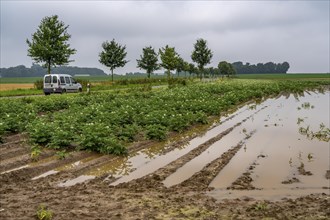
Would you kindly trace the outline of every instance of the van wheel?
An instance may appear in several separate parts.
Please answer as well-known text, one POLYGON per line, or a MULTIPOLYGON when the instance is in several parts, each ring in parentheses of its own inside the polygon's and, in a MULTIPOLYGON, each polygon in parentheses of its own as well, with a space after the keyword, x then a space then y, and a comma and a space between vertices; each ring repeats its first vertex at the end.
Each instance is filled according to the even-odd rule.
POLYGON ((82 88, 79 88, 79 92, 82 92, 82 88))
POLYGON ((66 89, 63 89, 61 93, 61 94, 66 93, 66 89))
POLYGON ((44 93, 46 96, 51 94, 49 93, 44 93))

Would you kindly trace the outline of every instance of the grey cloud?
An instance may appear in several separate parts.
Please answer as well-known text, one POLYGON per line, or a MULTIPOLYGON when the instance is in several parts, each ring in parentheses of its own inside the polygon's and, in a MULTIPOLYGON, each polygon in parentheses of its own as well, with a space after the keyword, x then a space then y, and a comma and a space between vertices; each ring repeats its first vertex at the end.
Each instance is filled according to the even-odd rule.
POLYGON ((25 39, 30 38, 32 33, 36 31, 42 17, 58 14, 61 20, 70 26, 69 32, 72 36, 70 42, 72 46, 77 49, 77 54, 72 57, 76 61, 71 65, 95 67, 101 68, 108 72, 107 68, 98 63, 98 56, 103 41, 114 39, 127 47, 129 63, 123 68, 115 71, 119 73, 138 71, 136 67, 136 60, 140 55, 143 47, 150 45, 157 49, 166 45, 174 46, 184 59, 191 62, 190 55, 196 39, 201 37, 206 39, 214 53, 213 61, 211 65, 215 66, 221 60, 235 61, 239 60, 252 63, 272 61, 277 62, 290 61, 291 67, 290 72, 329 72, 329 2, 325 1, 273 1, 269 2, 235 1, 148 1, 142 2, 96 1, 61 1, 33 2, 25 1, 1 2, 1 66, 12 66, 22 64, 31 65, 31 59, 27 56, 25 39))

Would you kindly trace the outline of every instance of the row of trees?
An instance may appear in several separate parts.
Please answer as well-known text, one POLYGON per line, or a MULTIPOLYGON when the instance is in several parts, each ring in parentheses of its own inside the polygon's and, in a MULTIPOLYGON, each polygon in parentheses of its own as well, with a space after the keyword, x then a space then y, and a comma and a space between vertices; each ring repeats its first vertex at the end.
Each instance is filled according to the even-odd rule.
POLYGON ((236 62, 232 63, 232 64, 234 68, 237 72, 239 74, 264 73, 287 73, 287 72, 290 67, 289 63, 288 62, 278 63, 268 62, 264 64, 263 63, 259 63, 256 65, 250 65, 250 63, 243 64, 243 62, 239 61, 240 62, 236 62))
MULTIPOLYGON (((30 68, 23 66, 25 65, 21 65, 14 67, 4 68, 0 68, 0 76, 3 77, 41 77, 47 74, 47 70, 41 66, 37 64, 33 64, 30 68)), ((60 73, 72 75, 74 74, 77 75, 86 75, 97 76, 106 75, 106 74, 103 70, 96 68, 77 67, 67 66, 59 66, 52 69, 52 73, 60 73)))
MULTIPOLYGON (((167 45, 159 49, 158 52, 151 46, 143 48, 142 53, 137 61, 137 67, 146 71, 148 78, 157 70, 161 68, 165 69, 168 78, 172 76, 172 71, 176 71, 177 73, 184 72, 191 74, 195 73, 201 78, 207 73, 214 75, 220 74, 229 76, 234 74, 238 71, 251 71, 241 62, 237 62, 233 65, 224 61, 219 62, 217 68, 205 69, 205 66, 210 63, 214 53, 208 48, 206 39, 198 39, 195 44, 191 54, 191 58, 194 63, 189 63, 182 58, 177 52, 174 47, 167 45), (159 56, 160 62, 158 60, 159 56)), ((47 68, 47 72, 50 74, 51 67, 59 65, 66 65, 73 60, 69 60, 70 56, 74 54, 76 50, 71 48, 67 42, 71 37, 67 32, 68 27, 63 22, 58 20, 58 15, 49 17, 45 17, 41 22, 37 31, 32 36, 32 40, 26 40, 29 47, 28 54, 36 63, 43 63, 43 66, 47 68)), ((102 50, 99 55, 99 62, 110 69, 113 82, 113 76, 115 68, 123 67, 129 62, 126 58, 127 54, 125 45, 121 45, 114 40, 102 42, 102 50)), ((286 62, 284 63, 275 65, 274 69, 278 71, 286 69, 286 62)), ((263 65, 264 69, 271 71, 272 67, 268 63, 263 65)))
MULTIPOLYGON (((173 70, 178 73, 182 72, 197 73, 201 78, 205 71, 204 69, 205 65, 209 64, 213 55, 212 51, 208 48, 206 40, 202 39, 198 39, 194 46, 194 50, 192 53, 191 58, 196 64, 197 62, 197 67, 193 64, 186 61, 176 52, 175 47, 171 47, 168 45, 159 49, 158 54, 152 46, 148 46, 143 49, 139 59, 137 59, 137 67, 146 71, 148 78, 157 70, 163 67, 166 71, 167 77, 170 78, 173 70), (158 56, 161 58, 159 63, 158 56)), ((127 54, 126 50, 126 46, 121 45, 113 39, 111 42, 107 41, 102 44, 103 51, 100 53, 99 58, 100 56, 99 62, 110 68, 112 77, 113 81, 113 72, 115 68, 122 67, 129 61, 125 60, 127 54)))
MULTIPOLYGON (((63 22, 58 20, 58 15, 43 18, 37 30, 32 36, 32 40, 27 39, 26 41, 28 45, 28 55, 37 63, 42 63, 47 69, 48 74, 50 74, 51 68, 60 65, 66 65, 73 60, 69 60, 70 56, 74 54, 77 50, 70 48, 68 41, 71 36, 67 32, 68 27, 63 22)), ((159 50, 157 54, 154 48, 150 46, 143 48, 142 54, 138 60, 137 58, 137 67, 146 71, 149 78, 152 73, 160 68, 164 68, 169 79, 174 69, 178 73, 182 72, 197 73, 201 78, 205 73, 204 67, 211 62, 213 55, 212 51, 208 48, 206 40, 202 39, 198 39, 194 45, 194 49, 191 55, 191 59, 195 62, 197 66, 184 60, 180 56, 175 50, 175 48, 167 45, 159 50), (160 62, 158 62, 158 55, 160 58, 160 62)), ((126 46, 122 46, 113 39, 112 41, 105 41, 102 45, 102 49, 103 49, 99 55, 99 61, 110 69, 113 81, 114 69, 125 66, 129 61, 125 59, 127 55, 126 46)), ((219 68, 222 73, 233 68, 219 68)), ((231 66, 227 62, 225 66, 231 66)))

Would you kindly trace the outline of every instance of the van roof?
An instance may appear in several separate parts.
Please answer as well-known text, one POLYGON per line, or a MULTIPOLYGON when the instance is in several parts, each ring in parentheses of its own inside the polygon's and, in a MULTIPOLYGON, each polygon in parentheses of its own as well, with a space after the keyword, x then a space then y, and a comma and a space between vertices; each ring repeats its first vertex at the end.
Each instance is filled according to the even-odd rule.
POLYGON ((44 75, 44 77, 49 76, 53 76, 54 75, 60 77, 60 76, 69 77, 73 77, 71 75, 67 74, 48 74, 44 75))

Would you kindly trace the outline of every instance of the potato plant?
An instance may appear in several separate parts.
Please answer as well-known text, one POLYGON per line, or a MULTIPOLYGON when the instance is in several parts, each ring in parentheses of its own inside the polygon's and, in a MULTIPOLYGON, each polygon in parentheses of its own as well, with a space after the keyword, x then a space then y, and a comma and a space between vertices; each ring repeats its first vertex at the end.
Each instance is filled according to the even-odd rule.
POLYGON ((318 88, 322 85, 329 85, 329 81, 277 81, 255 80, 227 80, 214 83, 200 83, 158 91, 120 91, 116 94, 104 92, 85 94, 54 96, 15 99, 0 99, 0 136, 12 133, 27 132, 31 143, 62 150, 74 147, 80 150, 89 150, 103 153, 120 154, 127 152, 126 148, 131 142, 146 139, 165 140, 169 132, 180 132, 184 131, 194 124, 207 123, 208 116, 217 116, 243 102, 253 99, 259 99, 271 95, 276 95, 282 92, 301 92, 307 89, 318 88))

